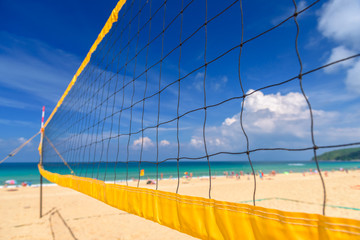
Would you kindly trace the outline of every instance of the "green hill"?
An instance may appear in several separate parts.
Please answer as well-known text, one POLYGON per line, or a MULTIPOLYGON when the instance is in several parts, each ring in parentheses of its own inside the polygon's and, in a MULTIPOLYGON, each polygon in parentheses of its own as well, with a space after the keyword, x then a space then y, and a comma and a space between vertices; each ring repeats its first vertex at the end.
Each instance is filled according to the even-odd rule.
MULTIPOLYGON (((359 160, 360 158, 360 148, 348 148, 344 149, 336 150, 324 153, 318 156, 318 160, 338 160, 342 161, 359 160)), ((314 158, 311 159, 314 160, 314 158)))

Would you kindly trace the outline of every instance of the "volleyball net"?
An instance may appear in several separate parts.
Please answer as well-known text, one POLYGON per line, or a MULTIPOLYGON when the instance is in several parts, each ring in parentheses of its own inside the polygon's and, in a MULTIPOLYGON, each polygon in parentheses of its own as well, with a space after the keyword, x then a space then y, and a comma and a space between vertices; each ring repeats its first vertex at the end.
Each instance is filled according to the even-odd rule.
MULTIPOLYGON (((325 146, 317 144, 314 135, 314 113, 303 86, 303 81, 310 81, 312 75, 323 69, 359 57, 360 53, 304 71, 302 57, 299 48, 300 25, 298 19, 319 3, 315 1, 299 8, 295 1, 291 2, 293 10, 289 15, 277 20, 275 24, 259 15, 254 21, 262 24, 263 28, 254 28, 243 19, 251 11, 255 11, 249 4, 240 0, 232 1, 183 0, 179 1, 120 0, 56 107, 45 123, 42 142, 39 148, 42 159, 38 170, 48 180, 84 193, 113 206, 199 238, 220 239, 234 239, 241 235, 246 238, 302 236, 335 238, 360 235, 359 221, 334 218, 313 214, 284 212, 255 206, 256 194, 256 170, 252 164, 259 152, 295 152, 312 151, 322 188, 324 215, 326 204, 326 188, 317 158, 317 150, 356 145, 360 142, 350 142, 325 146), (258 96, 292 86, 306 104, 307 117, 303 119, 308 125, 308 145, 296 148, 291 143, 275 146, 271 141, 257 148, 253 147, 247 122, 253 119, 246 110, 258 96), (220 174, 211 168, 223 159, 246 162, 253 181, 252 205, 212 200, 212 177, 220 174), (288 44, 287 52, 292 51, 289 70, 286 74, 260 78, 251 81, 251 76, 243 72, 252 64, 256 66, 257 57, 251 54, 272 35, 276 35, 266 47, 270 54, 276 52, 276 44, 288 44), (181 179, 191 164, 206 170, 200 175, 208 177, 207 198, 181 195, 181 179), (172 192, 161 190, 161 180, 165 178, 175 179, 172 192), (140 188, 141 180, 153 179, 155 189, 140 188), (290 28, 291 37, 279 40, 277 35, 280 31, 287 32, 290 28)), ((277 59, 267 59, 268 63, 277 59)))

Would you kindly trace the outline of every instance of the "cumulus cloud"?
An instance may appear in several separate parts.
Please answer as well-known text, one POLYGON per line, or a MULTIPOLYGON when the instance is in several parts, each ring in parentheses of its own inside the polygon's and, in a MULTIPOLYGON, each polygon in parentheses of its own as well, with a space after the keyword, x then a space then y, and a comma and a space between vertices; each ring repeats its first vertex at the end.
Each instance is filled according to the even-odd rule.
POLYGON ((349 90, 358 94, 360 94, 360 61, 357 61, 354 65, 353 67, 352 67, 348 70, 345 82, 349 90))
MULTIPOLYGON (((306 102, 302 94, 297 92, 291 92, 285 95, 279 93, 266 95, 260 91, 257 91, 245 99, 244 112, 243 122, 248 132, 274 133, 275 131, 279 133, 287 133, 298 137, 302 137, 306 135, 308 131, 303 124, 304 120, 310 119, 308 107, 306 102)), ((240 126, 240 114, 237 114, 232 117, 226 119, 223 123, 224 126, 240 126)), ((314 115, 320 115, 324 113, 320 111, 314 110, 314 115)), ((248 93, 253 92, 253 90, 249 90, 248 93)))
POLYGON ((160 143, 161 146, 166 146, 170 145, 170 142, 166 140, 162 140, 160 143))
POLYGON ((318 28, 321 33, 326 37, 332 39, 337 42, 345 45, 357 50, 360 50, 360 27, 360 1, 356 0, 331 0, 323 5, 319 13, 319 17, 318 28))
MULTIPOLYGON (((310 115, 308 106, 302 94, 298 92, 290 92, 286 94, 277 93, 273 94, 268 94, 258 91, 247 97, 245 101, 243 116, 243 125, 253 148, 254 145, 290 147, 303 147, 306 140, 310 140, 310 115)), ((230 117, 225 118, 220 126, 208 126, 206 129, 206 139, 209 151, 226 150, 237 151, 246 149, 246 140, 241 128, 240 121, 240 112, 230 117)), ((313 115, 318 129, 322 129, 338 118, 338 114, 334 112, 329 112, 317 109, 313 109, 313 115)), ((203 148, 202 129, 199 129, 196 135, 191 138, 190 145, 197 148, 203 148)), ((253 92, 253 90, 249 90, 247 93, 253 92)))
MULTIPOLYGON (((259 91, 258 91, 248 97, 245 102, 245 110, 251 112, 258 112, 263 110, 267 110, 273 113, 278 116, 285 116, 286 119, 291 120, 296 116, 297 120, 300 116, 302 120, 304 117, 304 108, 307 108, 306 103, 302 94, 297 92, 291 92, 285 95, 281 95, 281 93, 271 94, 266 95, 259 91)), ((248 94, 255 91, 251 89, 246 93, 248 94)))
POLYGON ((143 137, 145 138, 140 137, 139 138, 133 141, 133 147, 141 147, 142 143, 144 148, 155 146, 154 145, 154 144, 150 138, 148 137, 143 137))
MULTIPOLYGON (((318 29, 324 36, 340 45, 332 50, 329 58, 327 62, 331 62, 354 55, 359 52, 360 48, 360 13, 360 1, 356 0, 332 0, 324 4, 318 13, 319 17, 318 22, 318 29)), ((347 70, 347 76, 345 80, 345 83, 348 89, 353 92, 359 94, 360 92, 360 80, 359 76, 360 70, 360 60, 351 59, 325 69, 325 73, 332 73, 342 68, 347 70)))
POLYGON ((203 146, 203 140, 196 136, 193 136, 191 140, 190 141, 190 145, 194 146, 194 147, 198 148, 203 146))
POLYGON ((230 117, 232 118, 226 118, 224 122, 222 124, 226 126, 229 126, 236 122, 238 120, 234 117, 230 117))
MULTIPOLYGON (((206 137, 206 142, 207 146, 214 146, 218 147, 221 146, 225 146, 227 142, 219 136, 220 137, 216 137, 209 135, 211 136, 206 137)), ((193 136, 190 142, 191 145, 197 148, 204 148, 203 138, 198 136, 193 136)), ((210 133, 211 133, 214 128, 210 128, 210 133)))
MULTIPOLYGON (((350 50, 343 46, 339 46, 332 49, 331 54, 327 62, 328 63, 329 63, 348 57, 356 54, 356 52, 352 50, 350 50)), ((353 65, 355 61, 356 60, 352 59, 350 60, 344 61, 326 68, 323 70, 327 73, 332 73, 342 68, 346 68, 353 65)))

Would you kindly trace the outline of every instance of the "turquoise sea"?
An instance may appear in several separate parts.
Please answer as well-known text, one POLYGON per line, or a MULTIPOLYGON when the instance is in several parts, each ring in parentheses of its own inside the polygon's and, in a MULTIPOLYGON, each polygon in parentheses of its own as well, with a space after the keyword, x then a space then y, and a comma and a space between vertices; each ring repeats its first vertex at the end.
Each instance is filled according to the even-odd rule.
MULTIPOLYGON (((177 178, 178 174, 177 166, 177 162, 167 162, 159 164, 157 169, 156 164, 142 163, 139 168, 139 163, 112 163, 78 164, 70 166, 77 176, 90 177, 112 182, 113 180, 120 181, 139 177, 139 169, 144 169, 144 175, 140 179, 156 179, 157 174, 160 179, 162 173, 163 178, 177 178)), ((40 176, 37 167, 37 163, 4 163, 0 165, 0 186, 2 186, 6 180, 15 179, 19 185, 25 181, 35 185, 39 184, 40 180, 40 176)), ((311 169, 316 170, 315 162, 309 161, 264 162, 254 161, 253 165, 256 172, 261 170, 266 174, 273 170, 279 173, 287 172, 291 171, 296 172, 303 172, 311 169)), ((248 162, 220 161, 210 162, 211 170, 211 175, 223 175, 225 171, 238 173, 242 171, 246 174, 252 172, 248 162)), ((181 178, 185 172, 192 173, 194 177, 200 177, 209 176, 209 171, 208 162, 179 162, 179 174, 181 178)), ((325 171, 344 169, 360 169, 360 162, 320 161, 320 168, 325 171)), ((43 166, 48 170, 62 174, 70 174, 70 170, 61 163, 50 163, 43 166)), ((51 183, 45 180, 46 185, 51 183)))

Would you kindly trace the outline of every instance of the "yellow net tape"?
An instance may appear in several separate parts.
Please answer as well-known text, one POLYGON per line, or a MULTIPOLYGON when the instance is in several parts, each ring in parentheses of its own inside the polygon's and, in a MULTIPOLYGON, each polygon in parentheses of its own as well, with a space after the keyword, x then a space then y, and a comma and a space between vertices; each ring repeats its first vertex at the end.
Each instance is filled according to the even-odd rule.
POLYGON ((95 51, 102 40, 112 27, 113 23, 117 21, 118 19, 118 14, 124 4, 125 4, 126 0, 120 0, 115 7, 105 25, 98 36, 96 40, 90 49, 90 50, 75 74, 72 79, 67 88, 61 97, 56 106, 50 115, 45 124, 44 127, 45 128, 52 118, 55 113, 56 113, 58 108, 62 105, 63 101, 75 83, 78 77, 90 61, 92 53, 95 52, 95 51))
POLYGON ((186 196, 173 193, 142 188, 138 188, 115 184, 111 184, 98 180, 70 175, 62 175, 46 171, 39 164, 39 172, 48 180, 61 186, 70 188, 83 193, 121 210, 131 213, 201 239, 360 239, 360 221, 356 220, 330 217, 314 214, 288 212, 243 204, 220 201, 198 197, 186 196))

